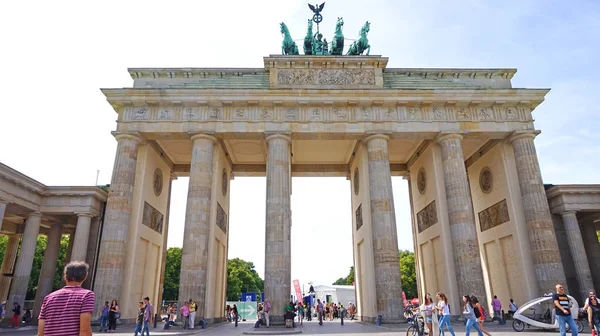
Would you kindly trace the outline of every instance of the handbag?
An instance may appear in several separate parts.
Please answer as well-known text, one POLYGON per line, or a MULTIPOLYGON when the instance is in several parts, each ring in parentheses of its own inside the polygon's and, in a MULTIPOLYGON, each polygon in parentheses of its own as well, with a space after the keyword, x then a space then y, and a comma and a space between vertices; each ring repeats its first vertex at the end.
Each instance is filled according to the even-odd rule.
POLYGON ((116 319, 120 319, 121 315, 122 314, 118 312, 114 314, 115 318, 116 319))

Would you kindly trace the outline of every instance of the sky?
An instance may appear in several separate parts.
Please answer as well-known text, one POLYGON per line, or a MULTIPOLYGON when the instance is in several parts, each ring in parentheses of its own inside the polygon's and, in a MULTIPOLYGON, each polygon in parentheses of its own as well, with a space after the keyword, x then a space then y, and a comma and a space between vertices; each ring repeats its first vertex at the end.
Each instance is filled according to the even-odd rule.
MULTIPOLYGON (((0 1, 1 60, 4 67, 0 76, 0 161, 47 185, 93 185, 99 169, 98 184, 110 184, 116 144, 110 132, 116 128, 116 115, 99 89, 132 86, 127 67, 262 67, 262 56, 281 53, 280 21, 287 24, 294 39, 304 38, 307 20, 312 14, 304 1, 280 0, 246 1, 165 1, 107 0, 95 2, 54 0, 50 1, 0 1)), ((327 0, 320 28, 327 40, 332 38, 337 17, 343 17, 345 38, 356 38, 365 20, 371 22, 370 38, 371 54, 389 57, 388 67, 447 67, 518 68, 513 87, 552 88, 546 99, 534 112, 535 126, 543 132, 535 141, 545 183, 599 183, 600 151, 600 109, 597 103, 600 90, 599 69, 600 1, 518 0, 406 0, 384 1, 327 0)), ((294 178, 292 201, 292 277, 303 283, 328 284, 347 275, 352 262, 350 182, 343 178, 294 178)), ((229 257, 252 261, 260 275, 264 274, 265 177, 237 177, 231 183, 230 239, 229 257)), ((173 185, 168 247, 182 245, 188 178, 179 178, 173 185)), ((392 178, 400 249, 412 249, 407 184, 400 178, 392 178)))

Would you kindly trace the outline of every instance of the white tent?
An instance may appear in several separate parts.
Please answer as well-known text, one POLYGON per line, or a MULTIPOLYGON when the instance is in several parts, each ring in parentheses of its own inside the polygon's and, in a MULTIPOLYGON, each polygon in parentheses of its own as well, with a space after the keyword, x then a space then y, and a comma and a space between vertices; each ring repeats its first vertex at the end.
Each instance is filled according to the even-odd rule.
POLYGON ((319 299, 322 301, 327 302, 327 296, 330 295, 331 302, 340 303, 346 307, 350 301, 356 305, 355 292, 355 286, 337 285, 318 285, 314 286, 315 294, 315 299, 319 299))

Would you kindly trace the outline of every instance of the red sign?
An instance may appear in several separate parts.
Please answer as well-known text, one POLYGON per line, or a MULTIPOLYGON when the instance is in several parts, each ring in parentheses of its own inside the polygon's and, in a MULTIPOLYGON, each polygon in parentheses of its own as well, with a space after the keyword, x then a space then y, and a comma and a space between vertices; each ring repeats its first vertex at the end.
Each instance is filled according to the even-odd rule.
POLYGON ((296 297, 298 301, 302 301, 302 295, 299 282, 298 280, 293 280, 293 283, 296 294, 296 297))

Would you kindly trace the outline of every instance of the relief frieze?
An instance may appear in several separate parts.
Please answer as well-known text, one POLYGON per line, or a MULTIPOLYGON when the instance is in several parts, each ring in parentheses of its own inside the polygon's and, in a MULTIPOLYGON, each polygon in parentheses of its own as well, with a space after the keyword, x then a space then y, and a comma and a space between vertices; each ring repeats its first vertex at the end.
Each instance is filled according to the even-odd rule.
POLYGON ((197 107, 186 106, 182 107, 173 106, 159 107, 126 107, 123 112, 123 121, 134 122, 213 121, 263 121, 267 120, 280 121, 313 122, 354 122, 367 121, 438 122, 479 122, 492 121, 501 122, 526 121, 531 120, 531 113, 523 107, 468 107, 446 106, 407 106, 403 105, 395 106, 368 105, 354 106, 327 105, 315 106, 305 105, 281 107, 263 106, 211 106, 201 105, 197 107))
POLYGON ((375 85, 375 71, 372 69, 279 69, 277 72, 277 85, 296 85, 300 86, 311 85, 343 85, 366 86, 375 85))
POLYGON ((485 231, 492 228, 509 221, 510 219, 506 199, 505 199, 489 207, 482 211, 478 215, 480 224, 481 232, 485 231))
POLYGON ((144 207, 142 219, 142 224, 146 226, 160 234, 162 234, 164 217, 162 213, 161 213, 147 202, 145 202, 144 207))
POLYGON ((437 210, 435 200, 417 213, 417 218, 418 232, 420 233, 424 231, 434 225, 438 222, 437 214, 437 210))

